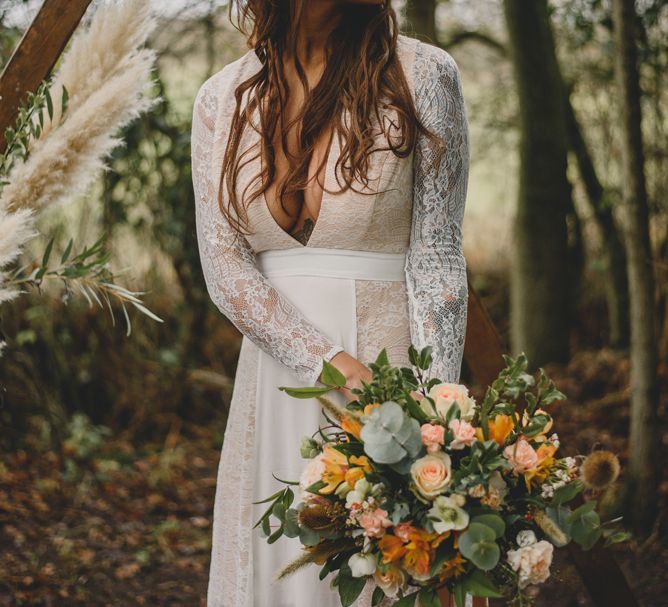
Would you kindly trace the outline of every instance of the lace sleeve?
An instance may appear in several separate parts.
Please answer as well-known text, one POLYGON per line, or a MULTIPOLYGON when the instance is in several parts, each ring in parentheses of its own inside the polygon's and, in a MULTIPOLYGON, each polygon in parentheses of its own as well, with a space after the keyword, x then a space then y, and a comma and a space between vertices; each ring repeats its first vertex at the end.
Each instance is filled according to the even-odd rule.
POLYGON ((295 306, 274 289, 256 267, 254 252, 244 236, 234 239, 234 232, 226 218, 221 214, 217 201, 218 186, 214 179, 217 172, 212 165, 212 154, 215 118, 217 114, 217 98, 210 79, 202 85, 197 95, 193 109, 191 146, 193 183, 195 196, 197 237, 201 263, 209 295, 221 312, 246 336, 267 353, 294 371, 298 378, 314 386, 322 369, 322 359, 328 360, 345 348, 331 341, 307 320, 295 306))
POLYGON ((418 136, 414 157, 413 213, 411 238, 406 263, 406 272, 412 342, 418 349, 427 345, 433 346, 433 363, 431 375, 448 382, 459 382, 467 316, 468 290, 465 260, 462 249, 462 224, 467 190, 469 157, 468 126, 458 67, 450 55, 440 48, 424 43, 417 43, 414 79, 418 114, 427 128, 444 141, 446 148, 439 167, 430 169, 437 148, 425 136, 418 136))

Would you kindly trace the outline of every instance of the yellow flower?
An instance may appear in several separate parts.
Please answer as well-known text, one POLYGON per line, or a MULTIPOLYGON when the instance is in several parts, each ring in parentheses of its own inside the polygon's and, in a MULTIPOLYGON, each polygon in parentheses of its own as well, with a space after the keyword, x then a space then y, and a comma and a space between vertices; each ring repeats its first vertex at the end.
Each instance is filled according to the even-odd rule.
POLYGON ((381 407, 380 403, 374 403, 366 405, 363 412, 364 416, 368 416, 371 415, 372 411, 377 408, 381 407))
MULTIPOLYGON (((541 409, 537 409, 534 414, 534 416, 541 415, 547 416, 548 420, 545 426, 542 431, 535 435, 530 438, 536 442, 542 442, 546 440, 547 433, 550 431, 553 425, 553 419, 545 410, 541 409)), ((522 426, 526 427, 531 420, 526 410, 525 409, 522 419, 522 426)))
POLYGON ((332 494, 342 482, 346 481, 349 488, 354 487, 356 481, 363 477, 365 472, 370 473, 372 470, 369 460, 366 456, 351 456, 349 460, 345 454, 340 451, 329 444, 326 444, 323 449, 322 463, 324 464, 324 471, 322 474, 322 481, 327 484, 318 491, 322 494, 332 494), (355 465, 355 469, 350 467, 355 465))
POLYGON ((553 444, 549 442, 544 442, 536 451, 538 461, 537 465, 532 469, 525 472, 524 475, 525 483, 528 491, 531 491, 531 483, 533 482, 538 486, 545 482, 549 475, 551 468, 555 465, 556 461, 554 457, 557 447, 553 444))
POLYGON ((326 444, 323 449, 323 462, 325 469, 322 475, 322 480, 326 483, 325 487, 321 488, 319 492, 323 494, 329 494, 333 492, 339 484, 345 480, 345 476, 348 469, 348 460, 344 454, 330 445, 326 444))

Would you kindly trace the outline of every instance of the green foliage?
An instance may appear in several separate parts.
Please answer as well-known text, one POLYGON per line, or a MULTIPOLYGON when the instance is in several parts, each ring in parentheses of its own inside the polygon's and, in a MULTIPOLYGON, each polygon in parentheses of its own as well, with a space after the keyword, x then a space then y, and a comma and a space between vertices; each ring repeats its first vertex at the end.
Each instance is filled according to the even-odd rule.
MULTIPOLYGON (((19 161, 24 161, 29 155, 31 141, 39 139, 43 130, 45 119, 45 111, 51 121, 53 117, 53 103, 50 91, 51 81, 46 79, 38 87, 36 92, 27 92, 26 101, 20 105, 14 127, 6 127, 4 134, 6 145, 5 151, 0 156, 0 191, 8 182, 7 178, 13 166, 19 161)), ((61 104, 61 116, 65 115, 67 110, 68 96, 67 90, 63 85, 63 92, 61 104)))
POLYGON ((377 463, 399 465, 403 460, 415 458, 423 448, 419 422, 407 415, 399 404, 392 401, 388 401, 372 411, 362 428, 361 438, 364 443, 364 451, 377 463))
POLYGON ((131 325, 126 304, 130 304, 146 316, 158 322, 164 321, 147 308, 139 297, 145 293, 131 291, 114 283, 117 277, 109 267, 111 255, 106 248, 106 235, 103 234, 92 246, 87 246, 79 253, 72 256, 73 241, 70 240, 57 264, 50 266, 55 237, 49 240, 42 257, 41 264, 28 272, 25 266, 17 269, 11 273, 5 283, 9 287, 19 287, 28 286, 40 289, 46 280, 59 280, 65 288, 64 300, 67 301, 77 292, 84 296, 91 308, 95 302, 101 308, 106 306, 115 325, 115 318, 112 305, 112 300, 120 304, 126 324, 128 336, 131 332, 131 325))
POLYGON ((336 578, 336 584, 341 602, 342 607, 350 607, 360 595, 365 585, 366 581, 365 577, 354 578, 350 569, 347 563, 343 563, 336 578))
POLYGON ((500 557, 500 548, 496 542, 497 536, 496 529, 489 526, 481 522, 472 522, 464 533, 459 537, 459 548, 463 556, 469 560, 477 567, 485 571, 489 571, 495 567, 499 561, 500 557))

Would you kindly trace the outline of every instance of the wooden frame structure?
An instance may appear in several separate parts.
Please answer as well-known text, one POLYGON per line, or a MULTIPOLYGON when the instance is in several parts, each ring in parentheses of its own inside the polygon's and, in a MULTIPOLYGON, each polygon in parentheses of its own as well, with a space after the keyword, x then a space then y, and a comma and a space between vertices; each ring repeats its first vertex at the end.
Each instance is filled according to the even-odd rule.
MULTIPOLYGON (((92 0, 44 0, 41 8, 22 38, 0 76, 0 153, 5 149, 4 130, 13 124, 20 104, 28 91, 34 92, 42 81, 49 75, 92 0)), ((570 555, 594 603, 601 607, 637 607, 637 602, 621 570, 609 551, 600 544, 586 554, 572 542, 569 546, 570 555)), ((475 382, 480 385, 488 385, 504 366, 502 355, 505 351, 499 334, 491 320, 479 296, 469 283, 468 319, 464 357, 475 382)))

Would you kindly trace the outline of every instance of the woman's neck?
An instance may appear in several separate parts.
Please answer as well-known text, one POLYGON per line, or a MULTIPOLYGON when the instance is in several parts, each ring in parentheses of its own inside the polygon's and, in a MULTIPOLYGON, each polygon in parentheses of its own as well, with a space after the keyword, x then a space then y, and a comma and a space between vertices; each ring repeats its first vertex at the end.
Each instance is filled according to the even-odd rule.
POLYGON ((323 62, 325 58, 325 47, 328 36, 336 26, 341 17, 341 0, 309 0, 304 6, 301 22, 298 27, 296 42, 296 48, 300 61, 303 65, 316 64, 323 62))

